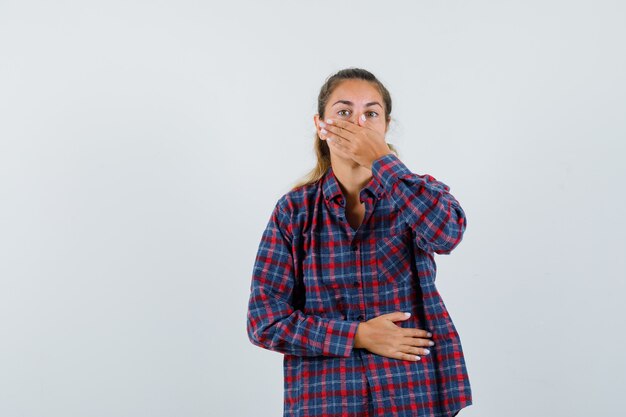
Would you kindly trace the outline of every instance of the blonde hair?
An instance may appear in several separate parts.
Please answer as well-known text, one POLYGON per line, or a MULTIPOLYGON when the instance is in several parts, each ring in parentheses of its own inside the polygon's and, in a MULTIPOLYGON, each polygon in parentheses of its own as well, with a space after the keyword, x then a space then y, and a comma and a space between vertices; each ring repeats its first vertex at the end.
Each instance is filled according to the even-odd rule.
MULTIPOLYGON (((388 91, 380 81, 370 72, 364 69, 358 68, 348 68, 339 71, 327 78, 320 90, 318 97, 318 113, 321 119, 325 118, 324 111, 329 98, 338 85, 344 80, 353 79, 359 79, 371 82, 379 91, 384 102, 385 118, 388 125, 391 120, 390 114, 392 107, 392 103, 390 95, 388 91)), ((331 165, 330 156, 330 151, 327 142, 323 140, 322 141, 316 131, 314 138, 314 149, 317 160, 316 166, 292 186, 292 190, 315 182, 322 178, 322 177, 331 165)), ((387 143, 391 151, 399 157, 396 148, 391 144, 387 143)))

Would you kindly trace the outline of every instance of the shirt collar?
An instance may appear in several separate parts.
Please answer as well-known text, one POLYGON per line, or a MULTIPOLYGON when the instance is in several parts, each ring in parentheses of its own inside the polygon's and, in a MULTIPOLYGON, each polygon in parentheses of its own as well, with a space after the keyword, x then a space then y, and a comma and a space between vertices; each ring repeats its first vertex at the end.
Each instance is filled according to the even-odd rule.
MULTIPOLYGON (((322 188, 325 199, 331 201, 339 196, 343 196, 343 193, 340 187, 339 182, 334 173, 332 166, 329 166, 322 180, 322 188)), ((362 188, 371 193, 374 198, 380 198, 383 191, 382 185, 373 175, 370 181, 362 188)))

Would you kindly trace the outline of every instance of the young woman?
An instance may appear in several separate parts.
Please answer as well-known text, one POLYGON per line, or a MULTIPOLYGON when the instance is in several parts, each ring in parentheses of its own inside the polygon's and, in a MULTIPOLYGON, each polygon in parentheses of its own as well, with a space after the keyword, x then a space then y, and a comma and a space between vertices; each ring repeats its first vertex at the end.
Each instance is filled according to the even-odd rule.
POLYGON ((435 284, 436 268, 434 254, 449 254, 460 242, 466 227, 465 215, 457 200, 449 193, 449 187, 431 176, 412 173, 400 160, 394 147, 385 141, 392 106, 389 92, 374 75, 363 69, 350 68, 338 72, 327 79, 318 96, 318 113, 314 116, 317 165, 306 178, 278 200, 261 239, 253 270, 247 318, 247 332, 252 344, 284 354, 284 417, 335 416, 414 416, 447 417, 472 404, 471 389, 459 336, 435 284))

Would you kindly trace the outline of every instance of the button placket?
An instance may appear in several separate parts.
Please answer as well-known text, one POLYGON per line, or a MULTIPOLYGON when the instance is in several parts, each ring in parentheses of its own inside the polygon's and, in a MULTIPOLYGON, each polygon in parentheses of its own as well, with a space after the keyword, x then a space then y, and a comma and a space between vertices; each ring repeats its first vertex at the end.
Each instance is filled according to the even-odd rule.
POLYGON ((351 248, 352 251, 355 255, 356 263, 356 278, 353 285, 358 295, 358 310, 360 313, 357 318, 358 321, 363 320, 364 316, 362 309, 364 305, 364 298, 361 284, 363 275, 362 271, 361 252, 358 243, 352 243, 351 248))
POLYGON ((343 197, 338 197, 334 200, 336 205, 337 207, 338 205, 337 209, 339 213, 338 218, 341 222, 345 220, 345 206, 343 197))
POLYGON ((358 251, 358 244, 354 243, 351 245, 351 249, 355 254, 356 260, 357 276, 353 284, 354 287, 357 288, 360 286, 360 281, 359 272, 361 268, 360 267, 360 257, 358 251))

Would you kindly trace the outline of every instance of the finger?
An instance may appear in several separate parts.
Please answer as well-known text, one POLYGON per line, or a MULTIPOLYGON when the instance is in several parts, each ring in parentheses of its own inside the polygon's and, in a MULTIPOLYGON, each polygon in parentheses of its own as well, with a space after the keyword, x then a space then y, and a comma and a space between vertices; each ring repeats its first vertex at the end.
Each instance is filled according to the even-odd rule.
POLYGON ((336 138, 338 142, 339 141, 343 139, 337 135, 328 131, 324 128, 320 128, 320 133, 318 136, 323 140, 327 141, 327 144, 331 142, 330 138, 336 138))
POLYGON ((328 133, 327 138, 328 143, 330 143, 334 144, 337 148, 341 149, 346 152, 349 151, 348 144, 349 146, 349 141, 346 140, 334 134, 329 134, 328 133))
POLYGON ((409 338, 404 338, 402 339, 404 344, 412 346, 421 347, 429 347, 434 345, 434 343, 432 340, 421 338, 407 337, 409 338))
POLYGON ((432 337, 432 333, 431 333, 426 330, 415 328, 403 328, 404 334, 405 336, 409 337, 428 338, 432 337))
POLYGON ((325 121, 328 127, 329 126, 335 126, 344 130, 348 131, 352 133, 356 133, 356 132, 360 126, 351 122, 339 119, 326 119, 325 121))
POLYGON ((393 356, 394 358, 402 360, 406 360, 415 362, 421 360, 420 356, 408 353, 399 352, 393 356))
MULTIPOLYGON (((387 313, 380 316, 378 317, 384 317, 389 320, 394 322, 396 321, 400 321, 405 320, 409 318, 411 314, 406 312, 402 312, 398 311, 398 312, 387 313)), ((406 329, 409 330, 413 330, 411 329, 406 329)))
POLYGON ((336 138, 330 137, 328 139, 327 137, 327 142, 330 148, 332 148, 335 153, 347 159, 351 159, 352 157, 347 150, 336 138))
POLYGON ((424 356, 430 354, 430 350, 426 348, 422 348, 408 345, 400 345, 400 350, 405 353, 424 356))
POLYGON ((352 138, 348 137, 353 135, 348 131, 339 127, 326 124, 321 130, 322 133, 327 135, 331 133, 340 138, 350 143, 351 139, 352 138))
POLYGON ((374 130, 372 129, 374 128, 370 127, 371 123, 370 124, 369 119, 366 118, 365 114, 361 114, 357 121, 359 127, 370 130, 374 130))
POLYGON ((343 154, 347 154, 348 150, 345 145, 342 141, 342 139, 338 138, 333 135, 329 135, 327 138, 327 142, 329 146, 342 153, 343 154))
POLYGON ((331 136, 333 135, 338 138, 347 142, 350 142, 350 138, 346 137, 346 134, 350 134, 350 133, 346 131, 342 131, 341 129, 327 125, 326 126, 326 127, 321 129, 321 133, 327 136, 331 136))

